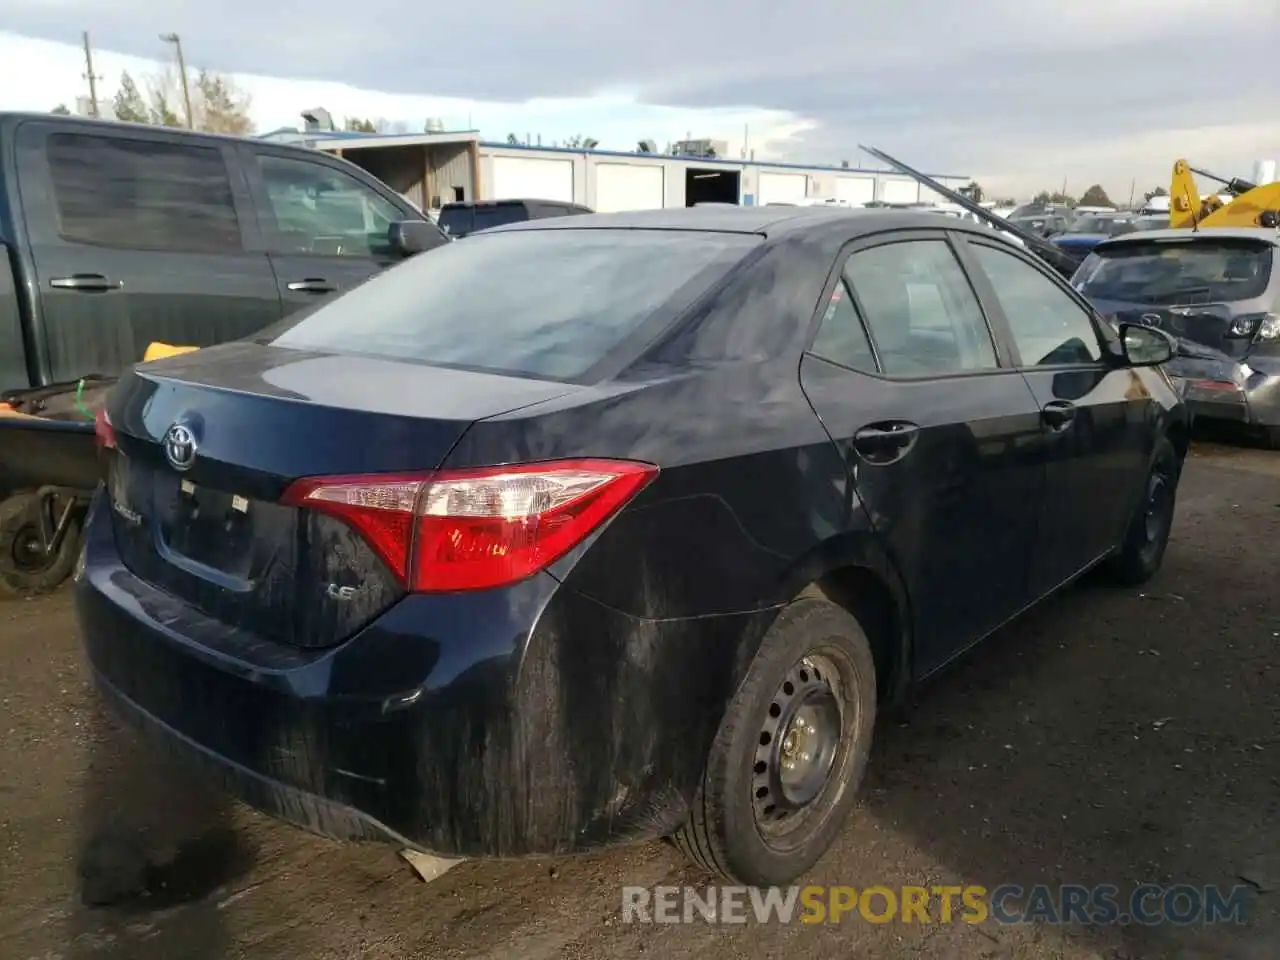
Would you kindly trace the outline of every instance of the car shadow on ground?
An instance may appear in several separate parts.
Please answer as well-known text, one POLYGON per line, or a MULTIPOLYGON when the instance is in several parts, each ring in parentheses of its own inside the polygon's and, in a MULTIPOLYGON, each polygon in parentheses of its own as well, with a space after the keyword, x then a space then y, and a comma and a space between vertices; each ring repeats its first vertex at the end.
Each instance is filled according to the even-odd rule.
MULTIPOLYGON (((994 637, 969 659, 922 689, 906 722, 884 724, 864 793, 863 810, 962 873, 965 881, 991 889, 1002 884, 1114 884, 1121 889, 1120 907, 1132 886, 1144 883, 1242 888, 1250 918, 1247 926, 1070 926, 1067 931, 1119 956, 1268 957, 1280 956, 1280 930, 1273 887, 1280 873, 1280 698, 1276 674, 1280 613, 1269 556, 1280 526, 1239 515, 1240 537, 1219 537, 1227 546, 1217 556, 1196 548, 1193 510, 1186 512, 1161 574, 1142 590, 1116 590, 1090 577, 994 637), (1226 597, 1242 598, 1228 611, 1217 602, 1226 597)), ((1257 495, 1275 500, 1274 480, 1258 476, 1257 495)))
POLYGON ((244 832, 233 829, 229 799, 200 783, 120 727, 101 705, 91 711, 94 727, 81 794, 79 836, 76 849, 77 903, 68 920, 68 960, 101 956, 105 947, 111 956, 119 946, 131 957, 175 956, 187 960, 221 960, 231 954, 232 940, 218 906, 218 891, 250 871, 255 859, 244 832), (163 923, 180 909, 181 921, 163 923))

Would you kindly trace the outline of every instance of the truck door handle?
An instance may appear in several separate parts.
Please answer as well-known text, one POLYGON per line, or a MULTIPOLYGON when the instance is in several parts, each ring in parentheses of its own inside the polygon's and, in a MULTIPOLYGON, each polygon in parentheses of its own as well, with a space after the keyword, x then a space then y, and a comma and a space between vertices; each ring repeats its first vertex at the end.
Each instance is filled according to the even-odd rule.
POLYGON ((333 292, 338 288, 323 278, 308 278, 287 283, 287 289, 291 291, 313 293, 328 293, 333 292))
POLYGON ((1053 401, 1042 407, 1042 419, 1052 430, 1062 430, 1068 427, 1073 421, 1076 415, 1076 406, 1066 401, 1053 401))
POLYGON ((885 464, 895 461, 908 452, 918 436, 920 428, 916 424, 900 421, 867 426, 857 431, 853 438, 853 445, 858 454, 867 462, 875 464, 885 464))
POLYGON ((51 288, 93 292, 121 289, 122 285, 121 281, 113 281, 104 276, 97 274, 76 274, 71 276, 53 278, 49 281, 51 288))

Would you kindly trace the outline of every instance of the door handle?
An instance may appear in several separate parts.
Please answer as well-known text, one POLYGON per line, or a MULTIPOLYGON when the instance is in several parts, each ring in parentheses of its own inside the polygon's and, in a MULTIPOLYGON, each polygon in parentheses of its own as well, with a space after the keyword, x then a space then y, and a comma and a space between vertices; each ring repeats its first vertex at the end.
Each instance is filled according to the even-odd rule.
POLYGON ((1058 430, 1064 429, 1072 423, 1076 414, 1076 406, 1066 401, 1053 401, 1042 407, 1042 419, 1051 429, 1058 430))
POLYGON ((336 286, 325 279, 317 278, 309 278, 301 280, 287 282, 287 289, 291 291, 313 293, 328 293, 337 290, 336 286))
POLYGON ((122 285, 121 281, 113 281, 104 276, 97 274, 76 274, 71 276, 53 278, 49 281, 51 288, 93 292, 121 289, 122 285))
POLYGON ((914 443, 921 429, 915 424, 904 422, 894 422, 863 427, 854 434, 853 445, 858 454, 869 463, 882 464, 894 461, 904 455, 914 443))

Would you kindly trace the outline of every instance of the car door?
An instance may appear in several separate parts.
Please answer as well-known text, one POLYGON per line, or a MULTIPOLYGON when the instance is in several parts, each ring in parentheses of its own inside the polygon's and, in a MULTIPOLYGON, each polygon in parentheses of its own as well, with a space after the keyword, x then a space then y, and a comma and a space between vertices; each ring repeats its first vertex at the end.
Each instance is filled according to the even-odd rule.
POLYGON ((849 248, 827 290, 825 310, 801 369, 803 388, 847 462, 851 481, 876 533, 883 538, 911 593, 916 675, 931 672, 1020 610, 1029 599, 1026 568, 1032 554, 1044 478, 1038 451, 1040 428, 1038 406, 1024 379, 1007 364, 1003 346, 993 339, 978 300, 944 231, 912 231, 878 236, 849 248))
POLYGON ((1146 471, 1156 407, 1140 373, 1112 362, 1091 308, 1038 261, 1021 252, 968 233, 960 245, 990 316, 1008 332, 1013 360, 1034 393, 1041 413, 1047 475, 1045 504, 1040 523, 1040 547, 1032 566, 1033 592, 1042 595, 1082 571, 1117 545, 1129 520, 1137 487, 1146 471))
POLYGON ((166 131, 30 120, 18 127, 16 138, 20 196, 40 294, 36 349, 42 378, 60 382, 92 373, 116 374, 141 359, 150 342, 205 346, 248 335, 280 319, 281 308, 274 277, 261 243, 248 193, 231 148, 223 142, 166 131))
POLYGON ((399 260, 389 243, 390 225, 396 221, 424 219, 421 213, 345 165, 318 153, 313 157, 294 151, 255 145, 242 148, 253 192, 262 213, 261 222, 286 315, 332 294, 347 290, 399 260))

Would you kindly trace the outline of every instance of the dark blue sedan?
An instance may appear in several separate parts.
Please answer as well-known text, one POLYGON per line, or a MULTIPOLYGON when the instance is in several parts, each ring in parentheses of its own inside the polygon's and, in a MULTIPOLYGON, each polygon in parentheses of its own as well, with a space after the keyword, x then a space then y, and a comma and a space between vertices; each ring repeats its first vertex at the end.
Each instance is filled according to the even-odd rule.
POLYGON ((927 212, 768 208, 658 211, 546 219, 495 228, 421 254, 257 337, 139 366, 122 378, 97 426, 108 475, 92 506, 77 589, 79 618, 95 683, 121 715, 254 806, 326 836, 386 841, 450 857, 562 853, 630 839, 672 835, 693 859, 743 884, 785 884, 809 868, 833 841, 853 803, 869 757, 876 712, 1034 603, 1098 565, 1124 584, 1142 584, 1161 567, 1188 437, 1187 413, 1162 370, 1174 342, 1159 329, 1106 323, 1041 260, 987 228, 927 212))

